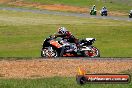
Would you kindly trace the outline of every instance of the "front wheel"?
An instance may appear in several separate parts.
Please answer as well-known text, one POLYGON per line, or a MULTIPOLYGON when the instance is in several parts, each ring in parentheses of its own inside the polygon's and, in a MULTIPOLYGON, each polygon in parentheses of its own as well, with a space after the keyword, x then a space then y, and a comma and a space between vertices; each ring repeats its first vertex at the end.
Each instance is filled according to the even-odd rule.
POLYGON ((92 46, 90 46, 91 50, 87 50, 83 51, 83 55, 86 57, 100 57, 100 53, 98 49, 96 47, 92 46))
POLYGON ((106 13, 105 16, 108 16, 108 13, 106 13))
POLYGON ((58 54, 57 50, 56 50, 51 47, 47 47, 49 48, 45 48, 41 50, 41 57, 49 57, 47 58, 55 57, 59 57, 59 52, 58 54))

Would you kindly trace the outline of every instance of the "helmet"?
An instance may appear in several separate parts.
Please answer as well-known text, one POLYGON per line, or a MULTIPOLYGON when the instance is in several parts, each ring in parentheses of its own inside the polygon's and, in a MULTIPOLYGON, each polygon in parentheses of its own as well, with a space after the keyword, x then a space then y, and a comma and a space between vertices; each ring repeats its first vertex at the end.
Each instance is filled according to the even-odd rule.
POLYGON ((60 27, 58 30, 58 33, 61 34, 65 34, 67 31, 68 30, 64 27, 60 27))
POLYGON ((92 6, 95 7, 95 5, 92 6))
POLYGON ((106 7, 102 7, 102 9, 106 9, 106 7))

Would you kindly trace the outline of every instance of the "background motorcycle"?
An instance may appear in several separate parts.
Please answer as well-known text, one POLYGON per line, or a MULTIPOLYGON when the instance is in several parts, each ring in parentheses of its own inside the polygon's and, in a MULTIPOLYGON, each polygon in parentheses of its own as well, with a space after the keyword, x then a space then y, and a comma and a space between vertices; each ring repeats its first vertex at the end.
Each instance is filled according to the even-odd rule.
POLYGON ((90 13, 90 15, 97 15, 97 10, 91 10, 90 13))
POLYGON ((77 56, 81 55, 79 56, 92 57, 100 57, 100 53, 98 49, 96 47, 92 46, 92 45, 96 39, 94 38, 87 38, 80 41, 80 47, 81 48, 77 49, 76 44, 72 43, 74 44, 67 43, 69 42, 65 42, 62 40, 58 41, 54 38, 50 36, 49 38, 45 39, 43 44, 42 45, 41 56, 44 57, 55 57, 70 56, 77 56))
POLYGON ((129 18, 132 18, 132 13, 129 13, 129 18))
POLYGON ((101 16, 107 16, 108 14, 107 15, 107 10, 101 10, 100 12, 101 16))

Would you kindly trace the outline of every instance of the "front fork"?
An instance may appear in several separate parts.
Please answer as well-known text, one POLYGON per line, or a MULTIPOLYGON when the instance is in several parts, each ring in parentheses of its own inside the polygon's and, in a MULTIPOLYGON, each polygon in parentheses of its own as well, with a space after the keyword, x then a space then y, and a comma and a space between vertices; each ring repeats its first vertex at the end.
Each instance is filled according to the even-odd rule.
POLYGON ((60 49, 60 57, 62 57, 64 53, 65 47, 63 45, 60 49))

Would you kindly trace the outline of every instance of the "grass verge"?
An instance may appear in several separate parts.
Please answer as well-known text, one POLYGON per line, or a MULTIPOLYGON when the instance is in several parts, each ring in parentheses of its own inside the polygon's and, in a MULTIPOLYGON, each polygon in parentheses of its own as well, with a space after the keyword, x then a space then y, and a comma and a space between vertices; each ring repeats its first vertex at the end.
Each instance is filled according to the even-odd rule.
POLYGON ((30 13, 26 12, 6 11, 0 11, 0 57, 40 57, 41 44, 46 37, 56 32, 58 27, 63 26, 64 26, 70 31, 77 37, 80 39, 88 37, 93 37, 97 39, 97 40, 94 45, 101 50, 101 57, 132 57, 132 38, 132 34, 131 36, 132 31, 132 29, 131 31, 132 26, 131 22, 123 21, 106 20, 102 19, 87 18, 83 18, 68 16, 61 16, 49 15, 30 13))
POLYGON ((131 88, 132 86, 132 82, 128 84, 90 84, 82 85, 82 86, 77 84, 76 81, 77 80, 73 77, 55 77, 51 78, 47 78, 31 79, 0 79, 0 87, 3 88, 98 88, 96 87, 101 88, 131 88))

